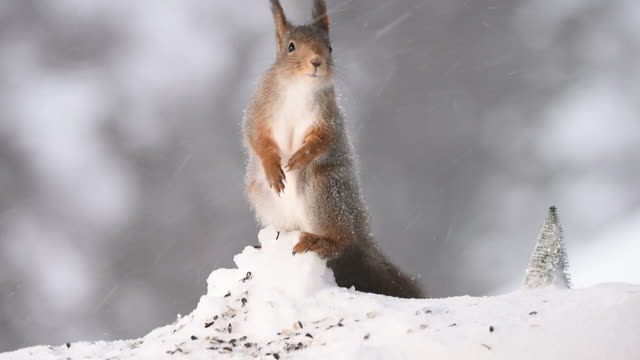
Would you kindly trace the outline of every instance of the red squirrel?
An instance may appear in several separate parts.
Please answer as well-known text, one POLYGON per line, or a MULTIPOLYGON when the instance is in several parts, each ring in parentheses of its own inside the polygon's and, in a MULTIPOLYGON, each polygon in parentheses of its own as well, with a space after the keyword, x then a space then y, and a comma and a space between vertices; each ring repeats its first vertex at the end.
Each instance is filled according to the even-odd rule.
POLYGON ((246 175, 247 195, 260 223, 284 231, 301 231, 300 239, 293 249, 293 255, 312 251, 327 260, 339 286, 352 287, 360 291, 406 298, 423 298, 423 292, 416 282, 396 267, 383 255, 370 234, 368 213, 361 191, 356 156, 345 126, 343 115, 338 106, 333 82, 334 66, 329 32, 330 26, 328 11, 324 0, 313 0, 312 20, 310 24, 295 26, 288 21, 279 0, 270 0, 275 26, 277 57, 275 62, 262 78, 245 114, 243 132, 248 155, 246 175))

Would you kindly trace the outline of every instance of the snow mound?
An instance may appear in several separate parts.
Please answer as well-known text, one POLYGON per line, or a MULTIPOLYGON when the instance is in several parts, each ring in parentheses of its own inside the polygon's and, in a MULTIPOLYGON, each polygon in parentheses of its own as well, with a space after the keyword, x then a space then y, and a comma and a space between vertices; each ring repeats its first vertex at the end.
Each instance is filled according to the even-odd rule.
POLYGON ((587 289, 567 290, 553 288, 530 290, 494 297, 465 297, 409 300, 362 293, 336 286, 331 271, 326 268, 325 262, 312 253, 293 256, 292 249, 300 233, 278 233, 270 228, 259 233, 260 247, 248 247, 234 258, 237 268, 215 270, 208 279, 208 291, 191 314, 180 318, 173 324, 157 329, 140 339, 109 342, 83 342, 57 346, 38 346, 0 355, 0 360, 51 359, 314 359, 640 359, 640 348, 637 330, 640 326, 640 285, 608 284, 587 289))

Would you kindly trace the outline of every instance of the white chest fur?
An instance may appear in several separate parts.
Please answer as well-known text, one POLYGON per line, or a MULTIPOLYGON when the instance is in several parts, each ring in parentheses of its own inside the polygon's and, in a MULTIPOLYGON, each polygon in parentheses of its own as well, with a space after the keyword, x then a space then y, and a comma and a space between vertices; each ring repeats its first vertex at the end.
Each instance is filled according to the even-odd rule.
POLYGON ((273 115, 272 126, 273 137, 280 149, 283 161, 299 149, 303 143, 305 135, 317 119, 316 110, 313 105, 313 98, 316 87, 307 81, 303 80, 287 84, 282 93, 280 101, 273 115))
MULTIPOLYGON (((318 110, 313 101, 314 93, 317 88, 311 82, 304 81, 288 83, 282 91, 280 99, 276 106, 271 123, 272 135, 280 150, 281 161, 283 169, 293 154, 303 145, 304 137, 310 128, 318 119, 318 110)), ((286 182, 284 192, 278 195, 270 189, 268 198, 258 211, 263 223, 274 226, 278 229, 288 231, 298 230, 305 231, 313 231, 313 225, 308 216, 305 195, 298 192, 299 170, 286 171, 286 182)))

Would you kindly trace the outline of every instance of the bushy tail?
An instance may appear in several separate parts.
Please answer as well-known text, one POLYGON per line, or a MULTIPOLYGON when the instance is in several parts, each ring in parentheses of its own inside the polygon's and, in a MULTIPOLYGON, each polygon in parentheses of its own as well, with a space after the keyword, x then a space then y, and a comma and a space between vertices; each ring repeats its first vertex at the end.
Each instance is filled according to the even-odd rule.
POLYGON ((402 298, 426 298, 425 294, 415 279, 404 273, 388 260, 377 248, 373 241, 360 242, 347 249, 337 258, 329 261, 328 265, 333 271, 337 284, 342 287, 349 287, 354 286, 357 291, 366 292, 402 298))

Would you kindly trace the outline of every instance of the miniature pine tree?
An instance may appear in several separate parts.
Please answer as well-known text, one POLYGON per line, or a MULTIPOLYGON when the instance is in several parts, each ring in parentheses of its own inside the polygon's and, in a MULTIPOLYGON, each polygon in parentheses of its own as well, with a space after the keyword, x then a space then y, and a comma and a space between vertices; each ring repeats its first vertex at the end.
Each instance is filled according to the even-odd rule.
POLYGON ((562 228, 558 219, 557 208, 554 206, 550 206, 548 217, 545 222, 535 247, 527 272, 525 282, 525 286, 529 288, 536 288, 551 285, 567 288, 571 287, 570 277, 568 273, 568 261, 563 236, 562 228))

